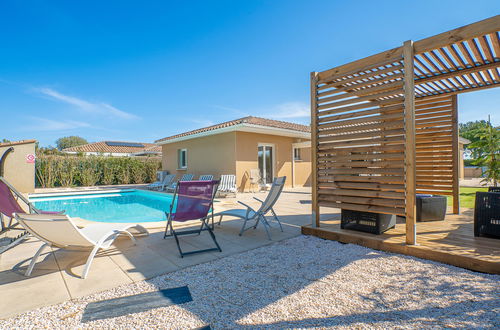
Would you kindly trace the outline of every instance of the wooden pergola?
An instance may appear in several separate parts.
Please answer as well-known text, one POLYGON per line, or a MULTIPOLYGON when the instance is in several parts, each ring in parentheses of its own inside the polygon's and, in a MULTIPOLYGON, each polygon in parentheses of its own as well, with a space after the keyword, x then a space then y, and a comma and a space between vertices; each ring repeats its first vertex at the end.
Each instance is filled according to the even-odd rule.
POLYGON ((500 15, 419 41, 405 41, 402 46, 322 72, 311 72, 312 173, 313 227, 320 227, 320 206, 406 216, 406 244, 416 245, 416 193, 428 193, 453 196, 453 213, 459 213, 459 147, 458 143, 457 94, 471 91, 496 87, 500 82, 499 70, 500 62, 500 15))

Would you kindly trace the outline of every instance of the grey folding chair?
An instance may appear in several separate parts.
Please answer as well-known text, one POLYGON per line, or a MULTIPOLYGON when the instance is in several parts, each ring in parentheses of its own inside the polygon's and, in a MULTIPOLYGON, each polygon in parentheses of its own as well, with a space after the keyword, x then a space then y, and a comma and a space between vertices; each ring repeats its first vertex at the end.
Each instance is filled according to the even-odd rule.
POLYGON ((246 209, 232 209, 214 214, 214 216, 220 216, 219 225, 221 224, 222 218, 224 215, 236 217, 243 219, 244 222, 239 234, 240 236, 247 230, 251 228, 255 229, 260 222, 262 222, 268 237, 271 241, 271 236, 269 230, 271 226, 268 219, 265 214, 270 213, 279 225, 282 232, 283 230, 281 223, 273 208, 279 197, 283 189, 287 177, 283 176, 275 179, 265 200, 263 201, 255 197, 253 198, 262 203, 259 209, 255 210, 248 205, 240 201, 237 202, 246 207, 246 209), (254 226, 246 227, 248 221, 255 221, 254 226))

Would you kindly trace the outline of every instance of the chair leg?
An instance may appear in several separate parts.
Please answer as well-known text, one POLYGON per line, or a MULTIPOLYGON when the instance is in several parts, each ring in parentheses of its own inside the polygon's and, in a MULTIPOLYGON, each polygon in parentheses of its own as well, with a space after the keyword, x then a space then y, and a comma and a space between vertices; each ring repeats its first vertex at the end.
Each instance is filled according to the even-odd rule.
POLYGON ((248 218, 246 218, 245 217, 244 222, 240 231, 239 236, 243 236, 242 235, 245 230, 246 224, 248 220, 248 218))
POLYGON ((282 224, 281 223, 278 217, 274 211, 275 210, 271 209, 271 212, 273 216, 278 223, 282 232, 283 232, 282 224))
POLYGON ((172 230, 173 232, 172 225, 172 221, 169 219, 167 222, 164 235, 164 239, 168 236, 170 236, 172 235, 172 230), (168 234, 169 226, 171 230, 171 234, 170 235, 168 234))
POLYGON ((219 219, 218 225, 221 225, 221 220, 222 222, 223 215, 221 215, 219 219))
POLYGON ((117 233, 122 234, 128 235, 130 239, 131 239, 135 246, 137 244, 137 240, 136 239, 129 231, 125 230, 124 231, 120 231, 117 233))
POLYGON ((217 247, 217 249, 220 251, 218 252, 222 252, 222 251, 220 247, 212 230, 208 224, 203 220, 202 221, 202 227, 204 223, 205 227, 206 226, 211 237, 217 247))
POLYGON ((100 248, 100 244, 99 244, 94 247, 89 256, 85 265, 81 278, 84 279, 86 278, 93 260, 96 254, 100 248))
POLYGON ((272 240, 271 237, 268 227, 270 227, 269 223, 267 221, 263 215, 260 215, 261 219, 262 217, 263 227, 265 228, 266 232, 267 235, 269 240, 272 240))
POLYGON ((171 224, 171 232, 175 239, 179 252, 181 256, 182 259, 184 256, 184 255, 181 249, 179 240, 177 235, 171 224))
POLYGON ((38 249, 38 250, 33 257, 28 268, 25 273, 25 276, 30 276, 35 265, 37 260, 42 252, 49 244, 45 243, 38 249))

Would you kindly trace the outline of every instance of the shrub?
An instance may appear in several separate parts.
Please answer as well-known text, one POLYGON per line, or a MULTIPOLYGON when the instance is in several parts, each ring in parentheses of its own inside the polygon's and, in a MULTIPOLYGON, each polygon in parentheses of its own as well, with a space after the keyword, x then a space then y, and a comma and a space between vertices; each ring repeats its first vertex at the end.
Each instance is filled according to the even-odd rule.
POLYGON ((87 186, 138 183, 147 183, 155 181, 156 177, 156 172, 161 166, 161 161, 159 158, 139 157, 115 157, 93 156, 86 157, 69 155, 50 155, 42 154, 37 156, 35 167, 36 169, 36 186, 44 188, 62 186, 87 186))

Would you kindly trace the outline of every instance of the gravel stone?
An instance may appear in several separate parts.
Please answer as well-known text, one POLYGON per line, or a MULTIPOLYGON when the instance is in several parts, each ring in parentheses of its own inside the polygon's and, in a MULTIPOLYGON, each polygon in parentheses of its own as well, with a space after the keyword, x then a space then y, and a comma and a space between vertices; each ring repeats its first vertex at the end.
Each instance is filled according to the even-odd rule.
POLYGON ((0 328, 73 328, 82 329, 89 328, 122 329, 145 328, 191 329, 208 325, 215 329, 228 328, 354 328, 358 329, 377 328, 444 328, 451 327, 474 328, 500 328, 500 276, 479 273, 422 259, 382 252, 350 244, 343 244, 308 236, 300 236, 260 248, 180 270, 148 280, 120 286, 103 292, 30 311, 6 320, 0 320, 0 328), (144 312, 85 323, 80 321, 87 302, 97 301, 174 287, 188 285, 194 301, 185 304, 154 309, 144 312))

